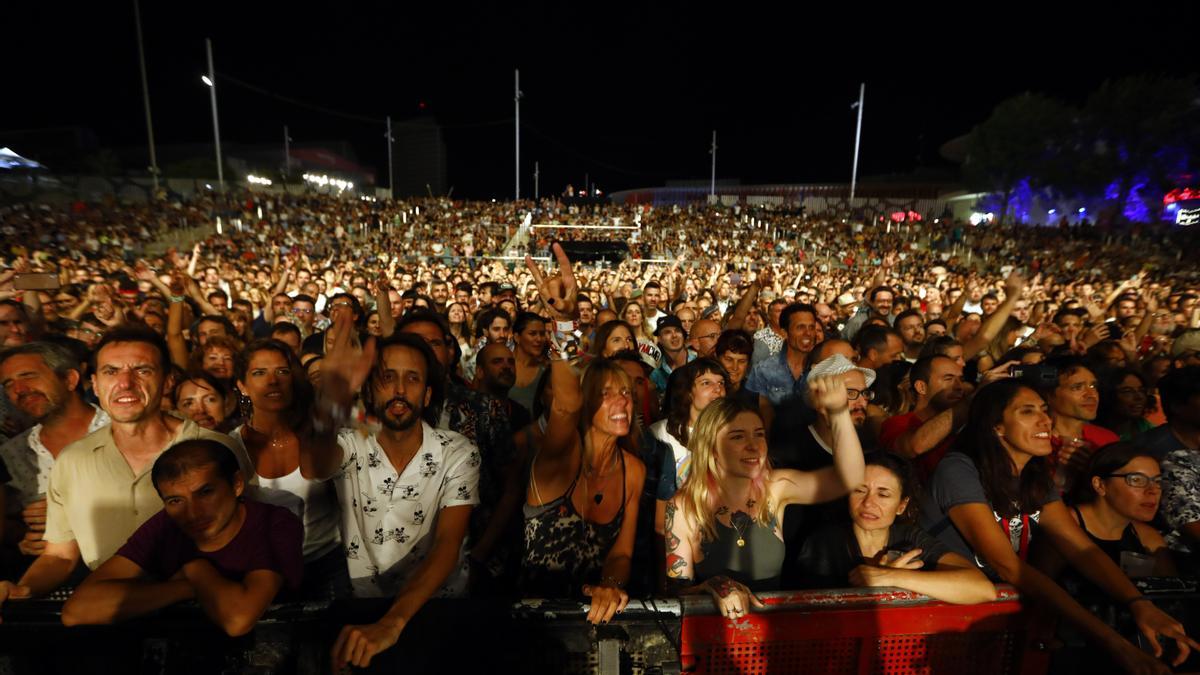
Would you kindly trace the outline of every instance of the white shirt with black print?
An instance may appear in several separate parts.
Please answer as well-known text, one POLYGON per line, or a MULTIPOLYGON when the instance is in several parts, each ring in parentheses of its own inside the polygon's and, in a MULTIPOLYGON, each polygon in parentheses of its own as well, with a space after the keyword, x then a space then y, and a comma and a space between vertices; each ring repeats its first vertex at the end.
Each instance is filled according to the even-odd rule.
MULTIPOLYGON (((341 532, 354 594, 358 597, 394 597, 432 550, 441 508, 478 504, 480 453, 470 441, 456 432, 434 429, 422 421, 423 444, 409 463, 398 473, 373 435, 365 435, 357 430, 343 430, 337 439, 343 452, 343 465, 334 478, 341 507, 341 532)), ((467 568, 464 542, 455 567, 435 597, 463 597, 467 588, 467 568)))
POLYGON ((1186 526, 1200 520, 1200 454, 1188 449, 1180 449, 1168 453, 1162 463, 1163 477, 1161 510, 1170 529, 1165 538, 1168 545, 1173 549, 1185 552, 1193 552, 1194 546, 1188 543, 1182 533, 1186 526))

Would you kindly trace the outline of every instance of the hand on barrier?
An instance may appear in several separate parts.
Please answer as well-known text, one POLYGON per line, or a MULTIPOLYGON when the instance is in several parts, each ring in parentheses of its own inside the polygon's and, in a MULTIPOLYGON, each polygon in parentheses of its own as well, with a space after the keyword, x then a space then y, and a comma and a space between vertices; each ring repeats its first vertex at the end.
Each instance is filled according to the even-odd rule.
POLYGON ((761 609, 767 607, 752 591, 742 584, 723 576, 718 576, 709 580, 706 584, 723 616, 732 619, 738 619, 747 615, 751 606, 761 609))
POLYGON ((339 672, 349 665, 361 668, 367 667, 374 656, 392 647, 397 641, 403 629, 403 623, 397 626, 390 623, 377 622, 372 624, 344 626, 339 635, 332 650, 332 663, 334 672, 339 672))
POLYGON ((1182 624, 1147 600, 1138 600, 1130 604, 1130 610, 1139 629, 1146 638, 1153 651, 1155 657, 1162 656, 1163 648, 1159 641, 1159 637, 1172 638, 1176 643, 1179 652, 1172 665, 1177 666, 1183 663, 1194 649, 1200 650, 1200 644, 1188 637, 1182 624))
POLYGON ((895 586, 892 570, 913 570, 923 568, 923 561, 915 558, 921 554, 922 550, 918 548, 895 556, 889 555, 889 551, 882 551, 872 563, 860 565, 850 571, 848 578, 852 586, 859 587, 872 587, 895 586))
MULTIPOLYGON (((2 608, 4 603, 8 600, 22 600, 31 598, 31 589, 25 586, 21 586, 7 581, 0 581, 0 608, 2 608)), ((1 621, 3 616, 0 616, 1 621)))
POLYGON ((615 614, 623 611, 627 605, 629 600, 628 594, 623 590, 617 587, 604 585, 583 585, 583 594, 592 599, 591 606, 587 619, 591 624, 608 623, 615 614))

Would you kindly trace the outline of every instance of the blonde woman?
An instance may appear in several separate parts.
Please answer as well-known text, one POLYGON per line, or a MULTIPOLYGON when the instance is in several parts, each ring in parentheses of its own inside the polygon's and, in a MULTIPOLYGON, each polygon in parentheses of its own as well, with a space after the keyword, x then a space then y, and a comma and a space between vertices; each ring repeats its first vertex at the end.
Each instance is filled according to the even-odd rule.
POLYGON ((842 496, 864 480, 864 458, 849 410, 846 386, 842 375, 812 377, 809 384, 813 404, 828 411, 833 433, 834 466, 808 472, 771 468, 768 459, 765 427, 756 407, 730 398, 715 401, 702 412, 688 441, 692 457, 691 470, 679 491, 667 505, 665 515, 666 572, 668 579, 680 594, 710 593, 723 615, 735 619, 745 615, 752 606, 763 607, 755 592, 778 589, 785 551, 782 535, 784 510, 787 505, 827 502, 842 496))

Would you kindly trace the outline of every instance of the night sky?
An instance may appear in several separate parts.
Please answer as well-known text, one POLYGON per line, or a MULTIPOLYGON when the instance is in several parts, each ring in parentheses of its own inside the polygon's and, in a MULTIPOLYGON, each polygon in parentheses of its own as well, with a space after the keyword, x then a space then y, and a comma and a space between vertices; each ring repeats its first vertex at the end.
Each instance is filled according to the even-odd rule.
MULTIPOLYGON (((515 12, 499 3, 415 9, 416 3, 169 3, 144 0, 141 11, 157 144, 212 142, 208 89, 198 80, 205 67, 203 39, 213 37, 217 71, 288 98, 364 117, 396 120, 431 113, 446 126, 450 183, 459 197, 511 197, 513 182, 513 67, 521 68, 523 193, 531 193, 533 161, 540 160, 542 193, 582 184, 585 173, 605 191, 659 185, 669 179, 708 179, 710 130, 718 130, 718 176, 748 183, 849 180, 858 82, 868 83, 860 176, 954 168, 938 156, 939 145, 970 130, 1003 98, 1028 90, 1049 93, 1078 104, 1106 78, 1138 72, 1188 74, 1198 67, 1187 40, 1159 17, 1114 17, 1082 25, 1077 17, 1019 17, 1010 5, 991 7, 1002 16, 967 18, 965 4, 959 26, 909 14, 872 15, 865 9, 843 15, 781 14, 772 6, 731 3, 720 9, 684 2, 659 7, 550 3, 515 12)), ((122 147, 146 142, 131 0, 93 3, 10 3, 5 38, 7 60, 0 131, 73 125, 93 129, 103 145, 122 147)), ((222 138, 228 142, 281 144, 284 123, 296 142, 349 140, 360 163, 377 168, 379 184, 386 184, 383 125, 320 113, 219 80, 222 138)))

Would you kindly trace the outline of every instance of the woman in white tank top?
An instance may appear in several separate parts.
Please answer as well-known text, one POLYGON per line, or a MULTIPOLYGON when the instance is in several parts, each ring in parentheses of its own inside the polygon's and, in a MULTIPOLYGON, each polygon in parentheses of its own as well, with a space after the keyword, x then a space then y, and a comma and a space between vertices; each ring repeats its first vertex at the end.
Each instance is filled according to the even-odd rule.
POLYGON ((250 404, 246 423, 231 432, 242 440, 257 474, 248 482, 253 484, 249 494, 252 499, 289 508, 302 519, 305 529, 303 552, 305 564, 304 595, 326 595, 341 585, 336 581, 346 574, 344 553, 340 547, 338 501, 332 483, 306 478, 313 473, 300 464, 300 444, 311 435, 311 413, 312 392, 290 348, 278 340, 264 339, 253 342, 242 351, 237 363, 237 388, 250 404))

